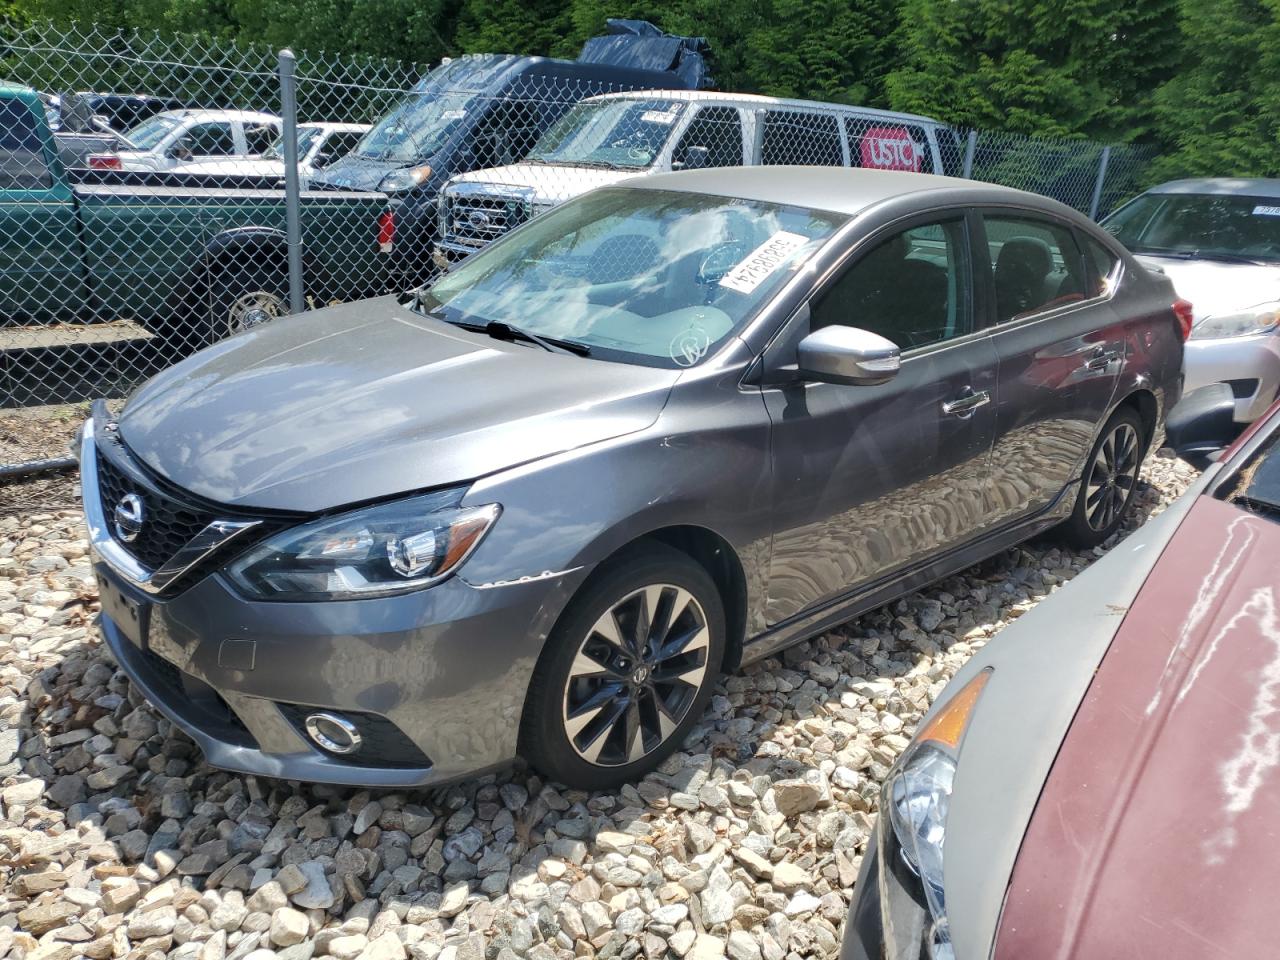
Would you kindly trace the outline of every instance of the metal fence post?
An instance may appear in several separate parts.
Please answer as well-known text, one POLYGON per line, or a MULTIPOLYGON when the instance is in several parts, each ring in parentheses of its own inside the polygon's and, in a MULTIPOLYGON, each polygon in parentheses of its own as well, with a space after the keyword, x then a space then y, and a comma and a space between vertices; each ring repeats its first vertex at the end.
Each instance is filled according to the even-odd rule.
POLYGON ((304 308, 304 298, 300 212, 300 186, 297 143, 296 58, 291 50, 285 48, 279 52, 278 69, 280 88, 285 177, 286 237, 287 245, 290 313, 300 314, 304 308))
POLYGON ((966 179, 971 179, 977 142, 977 130, 970 130, 968 134, 966 149, 963 162, 962 173, 962 177, 966 179))
POLYGON ((1111 145, 1103 146, 1099 164, 1099 167, 1090 205, 1089 216, 1091 220, 1097 220, 1101 199, 1102 192, 1111 153, 1111 145))

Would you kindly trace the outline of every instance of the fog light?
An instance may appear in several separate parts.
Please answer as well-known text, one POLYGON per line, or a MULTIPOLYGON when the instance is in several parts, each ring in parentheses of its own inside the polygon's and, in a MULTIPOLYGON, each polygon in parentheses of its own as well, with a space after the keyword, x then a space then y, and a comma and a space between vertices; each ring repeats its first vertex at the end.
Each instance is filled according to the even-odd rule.
POLYGON ((361 746, 362 738, 356 725, 337 714, 328 711, 312 713, 305 718, 305 727, 308 734, 315 743, 327 752, 342 755, 348 755, 357 751, 361 746))

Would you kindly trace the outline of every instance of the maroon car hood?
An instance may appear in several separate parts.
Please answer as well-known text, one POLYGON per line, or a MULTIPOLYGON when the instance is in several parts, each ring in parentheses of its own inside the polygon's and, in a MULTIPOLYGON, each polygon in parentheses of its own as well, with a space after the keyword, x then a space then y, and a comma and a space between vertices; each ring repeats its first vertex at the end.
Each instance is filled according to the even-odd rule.
POLYGON ((1280 862, 1280 564, 1280 524, 1202 496, 1175 533, 1125 618, 1079 710, 1046 782, 1015 865, 994 951, 997 960, 1036 958, 1203 958, 1271 955, 1280 916, 1276 904, 1276 864, 1280 862))

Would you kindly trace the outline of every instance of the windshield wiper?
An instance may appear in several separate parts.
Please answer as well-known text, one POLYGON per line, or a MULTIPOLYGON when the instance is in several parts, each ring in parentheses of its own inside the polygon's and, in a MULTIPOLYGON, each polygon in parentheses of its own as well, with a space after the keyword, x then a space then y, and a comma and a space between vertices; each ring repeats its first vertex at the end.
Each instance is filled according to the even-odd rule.
POLYGON ((1199 259, 1220 262, 1256 265, 1262 265, 1268 261, 1254 257, 1226 252, 1221 252, 1198 250, 1189 251, 1183 250, 1170 250, 1150 248, 1138 248, 1133 251, 1142 255, 1182 260, 1194 260, 1199 259))
POLYGON ((508 322, 495 320, 480 322, 462 319, 450 319, 428 306, 428 287, 423 286, 409 291, 411 299, 409 305, 425 316, 468 330, 484 333, 496 339, 511 340, 518 339, 527 341, 549 352, 588 357, 592 349, 587 345, 576 341, 553 337, 545 337, 508 322))
POLYGON ((494 320, 480 323, 459 320, 450 322, 465 329, 482 332, 495 339, 510 340, 520 339, 534 344, 549 352, 579 356, 589 356, 591 351, 589 346, 575 341, 552 337, 545 337, 505 321, 494 320))

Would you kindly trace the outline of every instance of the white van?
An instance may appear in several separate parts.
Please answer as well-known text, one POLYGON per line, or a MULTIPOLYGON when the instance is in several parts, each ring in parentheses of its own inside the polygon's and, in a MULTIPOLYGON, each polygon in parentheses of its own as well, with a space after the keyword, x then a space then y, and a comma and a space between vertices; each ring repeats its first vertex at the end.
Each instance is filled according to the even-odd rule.
POLYGON ((441 194, 436 257, 441 266, 473 252, 533 216, 592 189, 636 176, 683 169, 730 166, 790 164, 863 167, 958 174, 960 151, 955 135, 946 125, 926 117, 830 103, 706 91, 637 91, 597 96, 580 102, 548 129, 522 163, 459 174, 448 181, 441 194))

